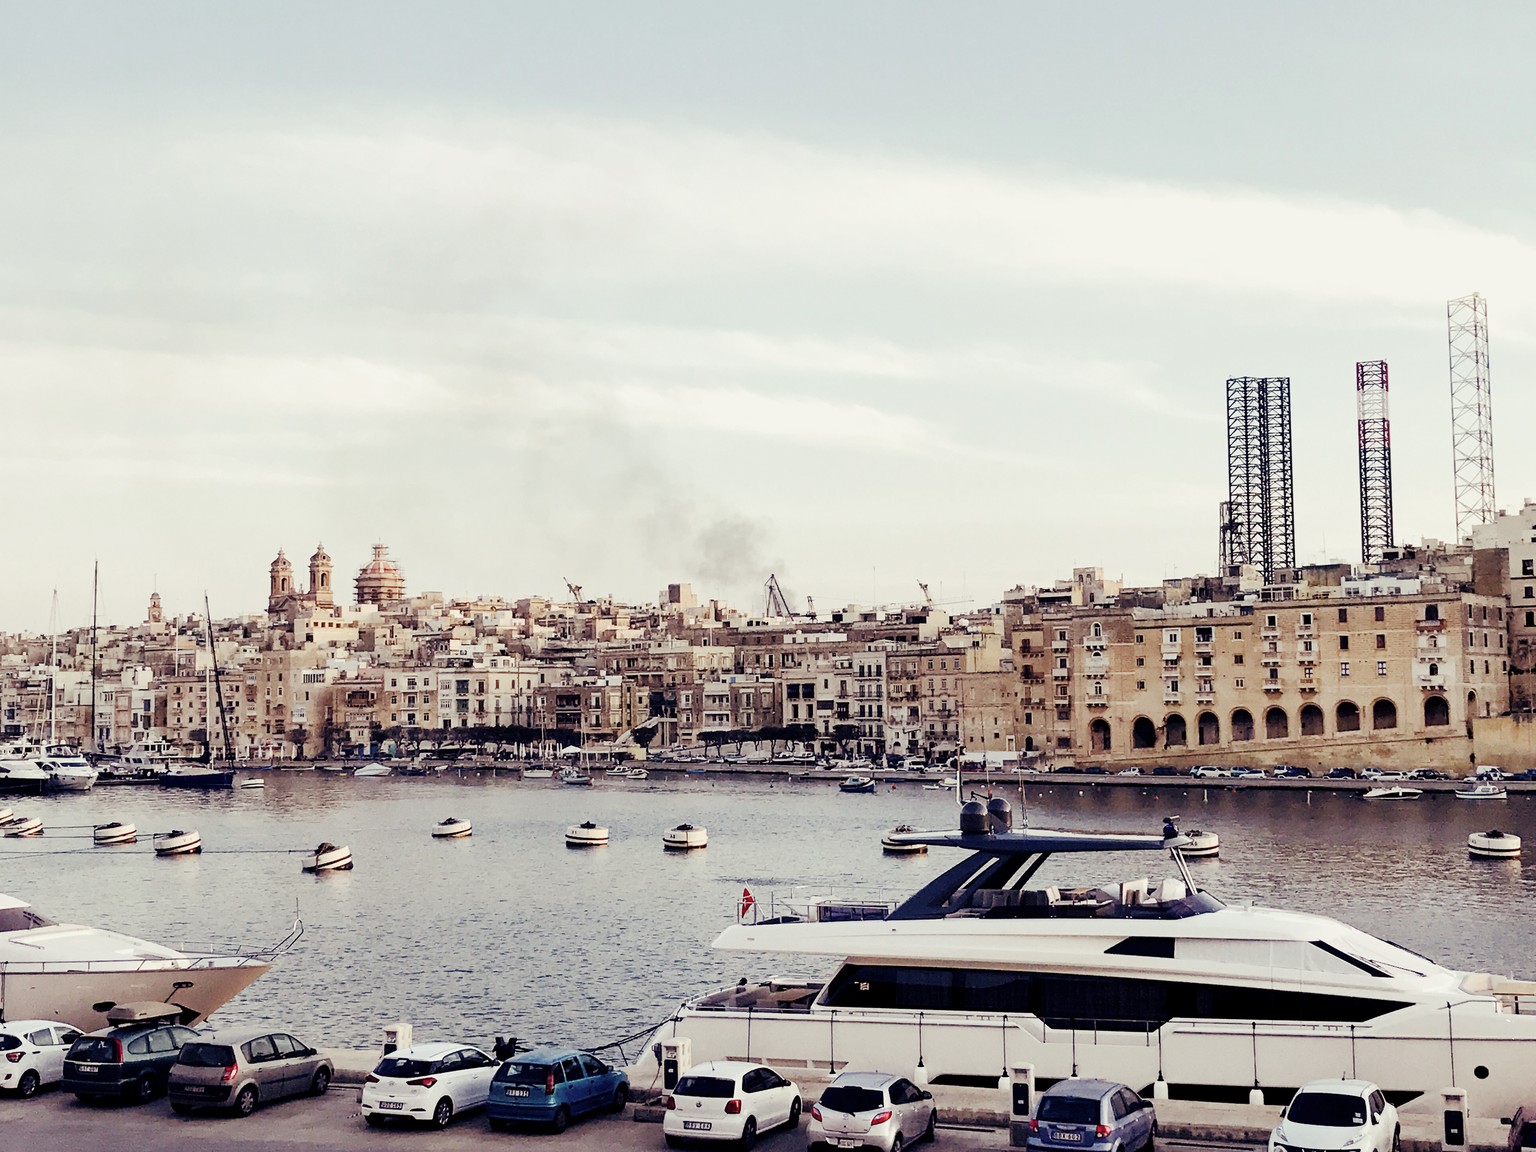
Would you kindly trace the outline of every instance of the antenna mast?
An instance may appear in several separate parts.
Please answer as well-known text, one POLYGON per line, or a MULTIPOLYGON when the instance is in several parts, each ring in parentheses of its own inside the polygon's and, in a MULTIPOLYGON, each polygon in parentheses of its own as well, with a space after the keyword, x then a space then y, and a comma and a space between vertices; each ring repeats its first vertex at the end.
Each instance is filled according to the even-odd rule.
POLYGON ((1490 522, 1495 515, 1492 421, 1486 300, 1476 293, 1449 301, 1447 308, 1457 540, 1465 540, 1476 526, 1490 522))

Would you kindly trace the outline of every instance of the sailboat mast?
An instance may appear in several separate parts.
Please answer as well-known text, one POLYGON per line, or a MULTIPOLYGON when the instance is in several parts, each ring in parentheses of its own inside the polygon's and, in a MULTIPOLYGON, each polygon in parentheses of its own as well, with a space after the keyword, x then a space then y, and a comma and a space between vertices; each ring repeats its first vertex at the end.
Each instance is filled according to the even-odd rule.
MULTIPOLYGON (((234 759, 227 718, 222 695, 222 682, 218 666, 211 614, 207 596, 205 591, 205 616, 217 703, 221 729, 224 744, 225 758, 230 761, 234 759)), ((212 734, 210 725, 209 737, 211 753, 211 744, 212 734)))
POLYGON ((56 711, 55 700, 56 694, 57 650, 57 589, 53 593, 50 623, 50 629, 52 640, 50 663, 48 724, 48 741, 50 745, 56 742, 56 711))
POLYGON ((93 599, 91 645, 92 662, 91 667, 91 696, 89 713, 90 719, 91 740, 90 747, 99 754, 101 750, 96 720, 97 696, 97 682, 99 665, 98 656, 98 605, 99 583, 99 559, 93 566, 93 599))

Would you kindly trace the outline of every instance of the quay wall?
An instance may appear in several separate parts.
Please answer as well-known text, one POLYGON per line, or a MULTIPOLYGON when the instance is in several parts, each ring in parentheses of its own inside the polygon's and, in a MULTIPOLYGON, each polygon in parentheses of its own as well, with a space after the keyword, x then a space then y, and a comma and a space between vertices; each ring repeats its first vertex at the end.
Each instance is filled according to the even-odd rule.
POLYGON ((1536 714, 1521 713, 1476 720, 1474 731, 1475 754, 1477 763, 1493 764, 1512 771, 1536 768, 1536 714))

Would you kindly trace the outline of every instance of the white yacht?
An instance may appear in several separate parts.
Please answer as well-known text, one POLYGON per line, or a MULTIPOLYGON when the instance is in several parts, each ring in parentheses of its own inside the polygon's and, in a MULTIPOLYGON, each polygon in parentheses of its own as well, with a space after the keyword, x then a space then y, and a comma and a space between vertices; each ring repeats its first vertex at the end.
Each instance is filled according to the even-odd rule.
POLYGON ((297 921, 287 937, 273 947, 236 954, 184 952, 106 929, 56 922, 16 897, 0 894, 0 1011, 7 1019, 47 1019, 65 1021, 85 1031, 106 1025, 106 1013, 114 1004, 138 1001, 162 1001, 182 1007, 185 1023, 196 1024, 267 972, 273 960, 296 941, 303 928, 297 921))
POLYGON ((1439 1087, 1463 1086, 1475 1115, 1506 1116, 1529 1092, 1529 1070, 1536 1065, 1536 983, 1450 969, 1328 917, 1244 904, 1230 906, 1197 887, 1182 857, 1188 839, 1170 822, 1160 837, 1012 830, 1010 806, 1000 798, 963 807, 960 831, 890 834, 897 841, 966 850, 967 857, 899 905, 873 900, 741 900, 741 919, 714 941, 721 949, 842 958, 840 968, 825 982, 782 979, 725 989, 685 1002, 652 1039, 688 1038, 693 1061, 742 1057, 783 1067, 915 1069, 928 1080, 993 1081, 1010 1069, 1028 1067, 1044 1083, 1071 1076, 1103 1077, 1146 1091, 1165 1084, 1173 1097, 1232 1100, 1257 1087, 1283 1098, 1320 1071, 1376 1081, 1401 1108, 1438 1109, 1439 1087), (1174 876, 1078 887, 1038 876, 1055 854, 1149 852, 1171 856, 1174 876))
POLYGON ((49 776, 44 788, 49 791, 89 791, 98 779, 98 772, 77 749, 65 744, 52 744, 47 747, 37 763, 49 776))
POLYGON ((42 792, 50 778, 37 761, 31 759, 15 758, 0 759, 0 792, 42 792))

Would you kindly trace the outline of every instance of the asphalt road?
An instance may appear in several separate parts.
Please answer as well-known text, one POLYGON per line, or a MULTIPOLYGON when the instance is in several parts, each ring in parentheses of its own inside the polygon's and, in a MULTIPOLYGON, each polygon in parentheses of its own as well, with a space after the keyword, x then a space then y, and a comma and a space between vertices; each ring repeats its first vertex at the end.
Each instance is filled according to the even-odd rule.
MULTIPOLYGON (((629 1110, 621 1117, 603 1116, 580 1121, 561 1135, 531 1132, 493 1134, 478 1112, 455 1119, 446 1130, 366 1127, 358 1113, 358 1089, 338 1086, 320 1099, 302 1098, 269 1105, 244 1119, 212 1115, 176 1117, 163 1100, 144 1105, 82 1105, 69 1095, 49 1090, 30 1100, 0 1099, 0 1148, 7 1152, 161 1152, 207 1152, 316 1149, 433 1152, 462 1149, 483 1152, 487 1146, 551 1152, 599 1148, 604 1152, 656 1152, 665 1148, 659 1124, 633 1122, 629 1110)), ((938 1152, 1000 1152, 1007 1147, 1007 1133, 1001 1130, 940 1127, 936 1142, 938 1152)), ((804 1134, 779 1131, 759 1138, 758 1152, 804 1152, 804 1134)), ((1188 1146, 1159 1141, 1160 1152, 1188 1146)), ((1243 1146, 1226 1145, 1235 1152, 1243 1146)))

